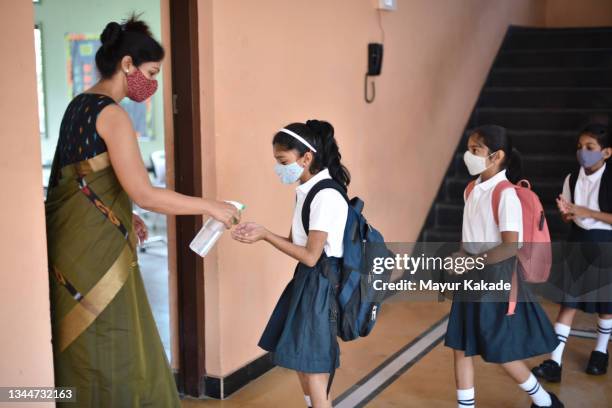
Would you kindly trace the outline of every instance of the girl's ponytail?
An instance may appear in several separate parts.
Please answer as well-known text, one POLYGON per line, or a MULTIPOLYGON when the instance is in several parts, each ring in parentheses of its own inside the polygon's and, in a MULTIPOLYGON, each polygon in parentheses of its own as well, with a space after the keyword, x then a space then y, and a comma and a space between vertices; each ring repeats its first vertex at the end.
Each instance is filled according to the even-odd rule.
POLYGON ((506 175, 509 181, 513 183, 517 183, 522 177, 522 159, 520 153, 516 148, 512 148, 506 164, 506 175))
POLYGON ((341 155, 336 141, 334 135, 334 128, 329 122, 316 120, 308 120, 305 125, 314 131, 317 139, 316 145, 320 148, 314 158, 319 158, 321 166, 318 170, 326 167, 329 171, 332 178, 342 186, 347 188, 350 183, 350 174, 347 168, 341 162, 341 155))

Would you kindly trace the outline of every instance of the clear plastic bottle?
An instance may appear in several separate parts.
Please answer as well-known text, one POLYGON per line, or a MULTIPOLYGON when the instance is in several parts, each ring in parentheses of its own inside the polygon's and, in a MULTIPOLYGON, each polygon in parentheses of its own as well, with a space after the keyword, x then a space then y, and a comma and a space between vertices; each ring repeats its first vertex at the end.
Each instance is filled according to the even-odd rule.
MULTIPOLYGON (((226 229, 223 223, 211 217, 206 222, 190 244, 191 249, 200 256, 205 257, 210 250, 215 244, 226 229)), ((225 201, 233 205, 241 212, 245 209, 244 205, 235 201, 225 201)))

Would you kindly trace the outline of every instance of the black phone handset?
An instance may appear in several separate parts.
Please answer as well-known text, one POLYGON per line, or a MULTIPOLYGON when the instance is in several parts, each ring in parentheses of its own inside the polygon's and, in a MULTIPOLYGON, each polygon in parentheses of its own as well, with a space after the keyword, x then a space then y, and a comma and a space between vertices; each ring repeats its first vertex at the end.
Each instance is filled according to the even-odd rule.
POLYGON ((365 99, 367 103, 373 103, 375 96, 375 85, 373 81, 371 85, 372 89, 372 93, 371 98, 368 94, 368 78, 372 76, 376 76, 380 75, 382 69, 383 49, 383 44, 379 43, 368 43, 368 69, 365 78, 364 90, 365 94, 365 99))

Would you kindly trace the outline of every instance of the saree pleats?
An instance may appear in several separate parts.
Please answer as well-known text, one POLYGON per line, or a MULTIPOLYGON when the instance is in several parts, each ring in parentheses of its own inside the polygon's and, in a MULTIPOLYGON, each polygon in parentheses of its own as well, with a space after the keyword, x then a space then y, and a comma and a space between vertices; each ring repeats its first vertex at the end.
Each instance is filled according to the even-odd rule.
POLYGON ((65 403, 66 407, 179 407, 180 403, 174 380, 153 317, 137 262, 135 235, 132 226, 132 204, 116 178, 106 153, 84 162, 62 168, 60 181, 49 191, 46 203, 46 211, 51 291, 52 323, 56 386, 76 387, 77 403, 65 403))

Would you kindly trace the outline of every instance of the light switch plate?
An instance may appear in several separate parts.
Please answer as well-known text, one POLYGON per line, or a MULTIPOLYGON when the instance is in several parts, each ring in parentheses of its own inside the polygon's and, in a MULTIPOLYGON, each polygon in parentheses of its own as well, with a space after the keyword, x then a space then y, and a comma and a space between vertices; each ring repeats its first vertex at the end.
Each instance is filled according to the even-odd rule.
POLYGON ((397 0, 378 0, 378 8, 383 10, 392 11, 397 9, 397 0))

